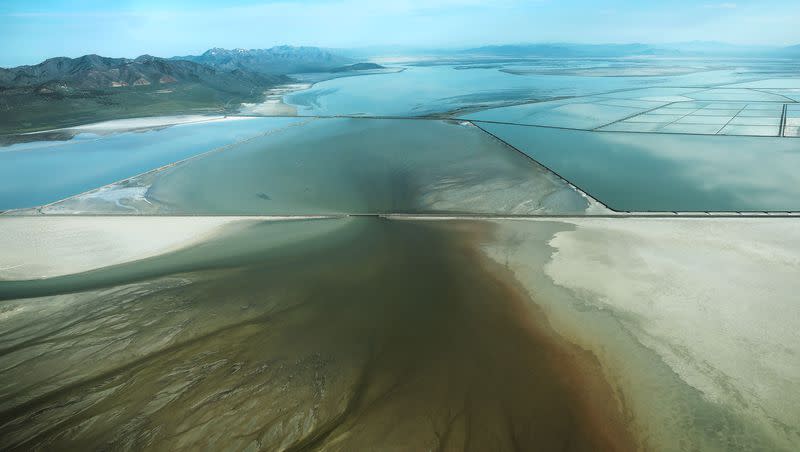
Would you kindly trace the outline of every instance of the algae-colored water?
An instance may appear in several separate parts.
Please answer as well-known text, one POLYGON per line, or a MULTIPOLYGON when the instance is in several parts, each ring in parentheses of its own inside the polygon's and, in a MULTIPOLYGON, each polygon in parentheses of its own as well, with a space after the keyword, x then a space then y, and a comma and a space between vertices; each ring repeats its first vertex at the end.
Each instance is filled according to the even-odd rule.
MULTIPOLYGON (((4 450, 130 448, 181 449, 224 448, 364 450, 373 447, 421 450, 631 450, 633 440, 595 358, 555 335, 507 272, 481 255, 476 245, 488 238, 489 226, 479 223, 438 224, 368 219, 300 222, 255 226, 198 249, 80 276, 96 281, 79 292, 8 302, 9 312, 17 306, 33 306, 40 311, 29 316, 23 313, 2 333, 0 430, 4 450), (274 240, 289 227, 302 231, 302 242, 274 240), (163 269, 157 275, 139 273, 142 265, 163 269), (259 237, 267 237, 266 245, 259 250, 259 237), (240 256, 221 257, 221 249, 240 256)), ((50 287, 50 291, 74 291, 74 280, 62 277, 63 288, 50 287)))

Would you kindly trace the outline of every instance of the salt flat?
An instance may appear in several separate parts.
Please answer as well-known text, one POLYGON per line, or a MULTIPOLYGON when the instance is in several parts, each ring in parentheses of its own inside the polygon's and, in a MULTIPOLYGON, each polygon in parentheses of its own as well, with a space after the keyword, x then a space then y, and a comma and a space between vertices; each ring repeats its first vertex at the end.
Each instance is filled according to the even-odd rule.
POLYGON ((800 287, 800 232, 794 218, 711 219, 575 218, 561 219, 498 220, 497 241, 484 246, 489 255, 512 270, 530 292, 532 300, 543 305, 556 329, 598 355, 637 418, 650 425, 642 429, 655 437, 688 437, 692 443, 700 444, 702 435, 678 420, 686 415, 690 426, 701 422, 690 418, 703 411, 702 404, 724 408, 729 423, 741 423, 745 435, 764 435, 785 449, 800 440, 800 397, 795 389, 800 383, 800 305, 796 302, 800 287), (687 385, 697 392, 669 388, 670 374, 659 371, 655 362, 663 363, 680 379, 675 388, 687 385), (681 404, 695 405, 691 411, 681 404))
POLYGON ((78 273, 142 259, 179 250, 209 240, 226 228, 266 221, 278 221, 284 218, 234 217, 117 217, 73 216, 21 217, 11 216, 0 219, 0 248, 3 252, 0 256, 0 280, 25 280, 47 278, 78 273))

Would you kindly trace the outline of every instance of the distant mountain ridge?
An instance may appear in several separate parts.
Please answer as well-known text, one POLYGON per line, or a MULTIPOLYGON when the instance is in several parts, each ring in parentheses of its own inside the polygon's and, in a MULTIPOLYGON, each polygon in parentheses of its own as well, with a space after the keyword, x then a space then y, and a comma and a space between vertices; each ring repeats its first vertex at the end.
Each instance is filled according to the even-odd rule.
POLYGON ((51 58, 39 64, 8 69, 0 69, 0 87, 7 89, 18 88, 34 88, 44 93, 70 89, 85 90, 104 90, 123 87, 168 85, 178 83, 201 83, 224 91, 243 92, 288 81, 285 76, 261 74, 241 70, 223 71, 204 65, 188 61, 173 60, 144 55, 134 59, 101 57, 97 55, 86 55, 75 59, 65 57, 51 58))
POLYGON ((695 42, 661 44, 657 45, 637 43, 625 44, 586 44, 564 43, 546 43, 495 45, 472 48, 453 51, 457 54, 521 58, 532 57, 558 58, 605 57, 653 56, 682 57, 755 57, 788 58, 800 56, 800 45, 785 47, 728 44, 716 42, 694 41, 695 42))
POLYGON ((782 51, 787 55, 785 56, 800 58, 800 44, 786 47, 782 51))
POLYGON ((665 52, 661 49, 645 44, 625 44, 591 45, 563 43, 546 43, 542 44, 526 44, 486 46, 463 50, 463 53, 483 55, 515 57, 583 57, 596 56, 615 57, 635 55, 652 55, 665 52))
POLYGON ((267 49, 232 49, 212 48, 200 55, 165 58, 144 55, 134 59, 105 57, 92 54, 75 58, 59 57, 47 59, 42 63, 6 69, 0 67, 0 88, 5 89, 35 88, 47 92, 69 89, 88 90, 102 90, 121 87, 166 85, 186 82, 207 84, 220 89, 238 91, 288 82, 288 73, 328 71, 351 64, 354 60, 317 47, 278 46, 267 49))
POLYGON ((175 60, 185 60, 207 65, 222 70, 245 70, 265 74, 287 74, 305 72, 318 72, 340 67, 353 62, 352 60, 327 50, 315 47, 298 47, 285 45, 264 49, 233 49, 213 48, 200 55, 177 56, 170 59, 175 60))

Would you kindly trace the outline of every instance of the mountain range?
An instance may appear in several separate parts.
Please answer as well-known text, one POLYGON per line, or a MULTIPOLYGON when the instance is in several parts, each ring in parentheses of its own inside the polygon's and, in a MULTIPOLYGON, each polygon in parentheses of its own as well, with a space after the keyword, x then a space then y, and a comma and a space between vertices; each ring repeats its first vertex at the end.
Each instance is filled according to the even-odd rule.
POLYGON ((379 56, 418 57, 468 58, 473 57, 528 58, 607 58, 661 56, 679 58, 712 57, 781 58, 800 58, 800 45, 791 46, 741 45, 710 41, 693 41, 687 42, 656 44, 637 43, 619 44, 545 43, 526 43, 443 48, 412 46, 372 46, 350 49, 336 49, 337 54, 361 60, 379 56))
POLYGON ((99 90, 128 87, 161 86, 184 83, 200 83, 222 90, 236 93, 247 92, 257 88, 285 82, 289 79, 284 76, 257 73, 236 69, 228 71, 189 61, 176 61, 145 55, 132 59, 103 57, 96 55, 87 55, 74 59, 62 57, 49 59, 37 65, 19 67, 11 69, 0 69, 0 88, 34 88, 40 93, 49 93, 82 90, 99 90))
POLYGON ((133 59, 87 55, 76 58, 52 58, 38 64, 0 70, 0 133, 16 133, 71 126, 77 124, 130 117, 193 113, 226 113, 235 111, 242 102, 259 102, 268 88, 292 81, 287 74, 295 72, 322 71, 339 68, 354 61, 326 50, 310 47, 281 46, 262 50, 237 50, 212 49, 198 56, 163 58, 146 55, 133 59))
POLYGON ((8 69, 0 68, 0 89, 36 87, 40 90, 51 91, 68 88, 97 90, 137 86, 153 86, 187 82, 208 84, 223 89, 229 89, 237 91, 287 82, 286 74, 301 72, 318 72, 336 68, 353 63, 352 59, 315 47, 280 46, 267 49, 210 49, 202 54, 165 58, 144 55, 135 59, 102 57, 98 55, 86 55, 75 59, 65 57, 51 58, 39 64, 8 69))
POLYGON ((433 55, 449 60, 470 60, 474 58, 563 58, 678 57, 800 58, 800 45, 781 47, 732 45, 714 42, 690 42, 673 44, 599 44, 549 43, 500 45, 455 49, 411 49, 398 47, 330 50, 314 47, 279 46, 266 49, 211 49, 201 54, 164 58, 144 55, 134 59, 87 55, 77 58, 51 58, 39 64, 0 70, 0 134, 36 131, 110 119, 144 116, 193 113, 227 113, 235 111, 242 102, 260 102, 268 88, 291 81, 291 74, 305 72, 348 72, 382 67, 365 61, 377 55, 433 55))
POLYGON ((241 103, 262 101, 267 88, 290 82, 289 72, 320 71, 341 67, 354 61, 319 48, 281 46, 262 50, 234 50, 212 49, 198 56, 163 58, 146 55, 133 59, 87 55, 77 58, 51 58, 39 64, 0 70, 0 134, 46 130, 112 119, 181 114, 224 114, 236 111, 241 103))
MULTIPOLYGON (((163 58, 144 55, 135 59, 102 57, 97 55, 87 55, 74 59, 63 57, 51 58, 39 64, 8 69, 0 68, 0 93, 12 89, 28 89, 44 94, 82 90, 104 90, 129 87, 155 87, 186 83, 198 83, 223 92, 246 93, 265 87, 287 82, 287 73, 335 71, 364 59, 364 53, 343 50, 335 51, 314 47, 277 46, 266 49, 231 49, 213 48, 201 54, 163 58)), ((553 58, 664 56, 676 57, 717 56, 800 58, 800 45, 781 47, 735 45, 713 42, 689 42, 657 45, 645 44, 595 44, 549 43, 497 45, 461 49, 429 50, 428 54, 522 58, 538 57, 553 58)))
POLYGON ((222 70, 244 70, 267 74, 287 74, 305 72, 320 72, 345 65, 354 62, 350 59, 322 48, 312 47, 277 46, 267 49, 231 49, 214 48, 196 56, 191 55, 172 57, 171 60, 185 60, 210 66, 222 70))
POLYGON ((800 57, 800 45, 785 47, 728 44, 716 42, 695 41, 683 43, 670 43, 657 45, 636 43, 628 44, 595 44, 551 43, 519 44, 483 46, 474 48, 461 49, 451 52, 457 54, 519 58, 530 57, 561 58, 606 57, 612 58, 617 57, 653 56, 674 57, 749 57, 772 58, 795 58, 800 57))

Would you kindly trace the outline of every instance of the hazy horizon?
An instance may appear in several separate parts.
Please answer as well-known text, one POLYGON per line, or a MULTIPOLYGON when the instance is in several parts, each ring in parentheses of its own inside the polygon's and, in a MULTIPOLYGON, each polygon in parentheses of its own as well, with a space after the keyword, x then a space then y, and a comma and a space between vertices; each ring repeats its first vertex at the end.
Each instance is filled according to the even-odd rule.
POLYGON ((172 0, 125 0, 111 4, 97 0, 43 0, 36 3, 12 0, 0 4, 0 38, 7 45, 0 59, 1 67, 34 64, 55 56, 73 57, 93 53, 105 56, 134 57, 143 54, 162 56, 198 54, 210 48, 265 48, 284 44, 345 49, 369 47, 463 48, 487 45, 530 43, 618 44, 639 43, 659 45, 700 41, 734 44, 782 47, 800 43, 800 28, 794 26, 792 18, 800 16, 800 4, 786 0, 722 2, 696 2, 680 0, 666 4, 649 4, 620 0, 611 0, 600 3, 581 0, 558 2, 543 0, 528 2, 517 0, 435 0, 431 1, 399 0, 384 5, 362 0, 288 0, 270 1, 238 0, 229 2, 172 0))
MULTIPOLYGON (((555 41, 541 41, 539 42, 501 42, 479 43, 468 46, 413 46, 398 44, 390 44, 355 47, 334 47, 310 44, 280 43, 268 46, 256 47, 228 46, 230 47, 212 46, 193 52, 185 52, 177 54, 159 54, 152 52, 147 52, 132 54, 121 54, 115 53, 107 54, 95 52, 79 52, 72 54, 54 54, 22 63, 14 64, 0 64, 0 68, 10 68, 35 65, 48 59, 61 57, 76 58, 88 55, 98 55, 102 57, 134 59, 141 56, 148 55, 163 58, 168 58, 193 55, 199 55, 215 48, 229 50, 243 49, 248 50, 259 50, 282 46, 295 47, 311 47, 324 49, 336 53, 353 54, 375 56, 436 56, 436 51, 457 51, 490 47, 551 45, 556 46, 618 46, 635 45, 650 46, 656 48, 661 47, 668 49, 681 46, 700 45, 717 45, 723 48, 727 46, 740 49, 778 49, 795 46, 800 46, 800 43, 796 44, 781 45, 735 44, 727 42, 713 41, 696 41, 661 43, 639 42, 577 42, 555 41)), ((696 57, 690 53, 687 58, 696 57)))

